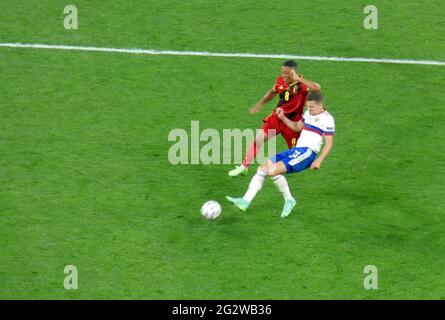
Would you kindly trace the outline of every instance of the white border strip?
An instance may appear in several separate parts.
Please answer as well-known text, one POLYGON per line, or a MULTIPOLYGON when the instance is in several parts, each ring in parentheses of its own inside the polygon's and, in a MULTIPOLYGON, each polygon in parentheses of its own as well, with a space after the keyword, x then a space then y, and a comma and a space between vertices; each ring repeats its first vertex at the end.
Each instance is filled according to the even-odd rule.
POLYGON ((272 54, 235 53, 221 53, 207 52, 185 51, 156 50, 150 49, 133 49, 117 48, 95 47, 79 46, 57 45, 34 44, 12 43, 0 43, 0 47, 15 48, 51 49, 60 50, 83 51, 102 52, 123 53, 136 54, 159 55, 190 56, 216 57, 241 58, 253 58, 276 59, 290 59, 303 60, 324 61, 347 62, 385 63, 390 64, 402 64, 425 65, 445 66, 445 61, 421 60, 380 59, 368 58, 354 58, 334 57, 314 56, 294 55, 272 54))

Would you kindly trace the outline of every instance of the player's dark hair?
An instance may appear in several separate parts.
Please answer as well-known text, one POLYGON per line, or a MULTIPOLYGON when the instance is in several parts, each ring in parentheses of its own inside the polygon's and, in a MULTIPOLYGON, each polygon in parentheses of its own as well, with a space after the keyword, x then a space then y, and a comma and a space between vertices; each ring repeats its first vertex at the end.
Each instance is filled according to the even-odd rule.
POLYGON ((288 60, 284 62, 282 66, 287 67, 289 67, 295 69, 297 68, 297 63, 293 60, 288 60))
POLYGON ((319 104, 323 104, 324 98, 322 94, 318 91, 312 91, 308 94, 307 99, 309 101, 314 101, 319 104))

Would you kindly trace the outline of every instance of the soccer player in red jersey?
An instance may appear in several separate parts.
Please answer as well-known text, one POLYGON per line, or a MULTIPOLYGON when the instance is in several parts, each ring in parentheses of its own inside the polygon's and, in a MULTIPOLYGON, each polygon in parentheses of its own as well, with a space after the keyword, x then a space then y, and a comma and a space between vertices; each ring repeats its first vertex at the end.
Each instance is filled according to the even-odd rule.
POLYGON ((262 130, 258 133, 255 139, 248 148, 242 164, 229 172, 229 176, 245 175, 250 164, 256 156, 258 151, 266 141, 276 134, 281 134, 286 141, 289 148, 294 147, 300 134, 293 131, 280 120, 275 111, 279 107, 284 111, 284 115, 292 121, 297 122, 301 119, 307 96, 310 91, 318 91, 321 89, 320 85, 312 81, 304 79, 302 76, 297 74, 297 63, 292 60, 285 61, 281 68, 281 76, 278 77, 273 88, 267 92, 265 96, 253 107, 249 111, 253 114, 259 112, 262 106, 274 98, 278 92, 279 98, 278 104, 274 110, 263 122, 262 130))

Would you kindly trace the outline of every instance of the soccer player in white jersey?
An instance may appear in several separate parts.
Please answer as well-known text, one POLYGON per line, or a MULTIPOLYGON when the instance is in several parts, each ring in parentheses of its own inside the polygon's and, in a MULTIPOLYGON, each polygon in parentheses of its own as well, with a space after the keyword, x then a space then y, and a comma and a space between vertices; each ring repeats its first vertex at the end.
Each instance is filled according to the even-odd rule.
POLYGON ((295 147, 276 155, 261 165, 252 179, 250 183, 247 191, 242 198, 225 197, 242 211, 246 211, 252 201, 258 192, 262 189, 266 176, 270 176, 278 189, 282 193, 285 203, 281 215, 282 218, 287 217, 292 211, 296 204, 296 200, 291 194, 287 181, 283 174, 289 174, 299 172, 308 168, 315 169, 319 169, 322 163, 333 147, 333 136, 335 132, 335 127, 334 118, 329 114, 324 105, 323 100, 323 95, 319 92, 312 92, 308 95, 306 104, 307 109, 303 116, 303 121, 294 122, 286 117, 281 109, 277 109, 277 114, 280 120, 290 128, 296 132, 302 131, 295 147))

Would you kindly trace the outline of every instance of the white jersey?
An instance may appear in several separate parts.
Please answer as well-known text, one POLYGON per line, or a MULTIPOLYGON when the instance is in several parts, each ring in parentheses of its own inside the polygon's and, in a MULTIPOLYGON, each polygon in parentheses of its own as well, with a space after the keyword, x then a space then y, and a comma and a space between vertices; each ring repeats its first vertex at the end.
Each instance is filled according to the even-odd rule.
POLYGON ((334 118, 326 111, 316 115, 311 115, 307 109, 303 116, 304 126, 297 143, 296 147, 306 147, 311 149, 317 153, 320 151, 323 144, 323 136, 328 135, 334 135, 335 131, 335 125, 334 118))

